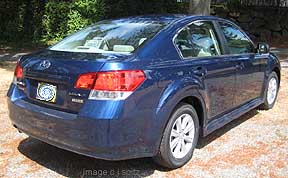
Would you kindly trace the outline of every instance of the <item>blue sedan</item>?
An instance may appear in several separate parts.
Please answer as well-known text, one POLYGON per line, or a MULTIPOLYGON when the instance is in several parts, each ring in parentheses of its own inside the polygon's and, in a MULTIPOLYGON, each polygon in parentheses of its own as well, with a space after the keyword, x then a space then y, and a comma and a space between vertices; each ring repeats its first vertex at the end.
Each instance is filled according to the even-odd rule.
POLYGON ((199 137, 204 137, 245 113, 254 108, 271 109, 275 103, 280 83, 280 63, 276 56, 269 51, 269 46, 265 43, 254 44, 247 35, 235 24, 227 20, 210 16, 199 16, 170 15, 166 16, 141 16, 101 21, 69 36, 58 43, 44 50, 20 58, 15 69, 14 78, 7 95, 10 116, 12 123, 20 132, 24 132, 30 136, 61 148, 92 157, 109 160, 119 160, 143 157, 153 157, 158 164, 170 168, 177 168, 182 166, 190 160, 199 137))

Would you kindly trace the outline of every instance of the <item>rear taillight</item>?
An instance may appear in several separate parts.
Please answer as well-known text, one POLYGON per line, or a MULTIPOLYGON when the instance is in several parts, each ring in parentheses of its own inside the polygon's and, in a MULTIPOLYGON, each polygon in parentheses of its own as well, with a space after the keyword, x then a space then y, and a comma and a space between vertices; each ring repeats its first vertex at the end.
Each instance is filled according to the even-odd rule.
POLYGON ((22 68, 19 64, 18 62, 17 64, 14 72, 14 76, 18 79, 22 79, 23 77, 23 69, 22 68))
POLYGON ((21 66, 20 67, 19 62, 17 62, 17 64, 15 68, 13 82, 14 84, 18 85, 20 85, 18 84, 23 85, 23 82, 22 84, 21 80, 23 77, 23 70, 21 66))
POLYGON ((131 95, 133 91, 143 83, 146 78, 144 72, 141 70, 122 70, 118 71, 101 72, 95 73, 89 73, 80 75, 76 83, 75 88, 82 89, 86 89, 91 90, 89 97, 89 99, 106 100, 121 100, 125 99, 130 95, 131 95))
POLYGON ((99 90, 118 91, 134 91, 145 79, 145 74, 140 70, 131 70, 133 71, 126 70, 128 71, 102 72, 97 73, 97 78, 95 84, 93 88, 95 90, 99 90))
POLYGON ((96 78, 96 73, 86 73, 88 74, 83 74, 79 76, 76 83, 75 88, 80 89, 92 89, 93 86, 96 78))

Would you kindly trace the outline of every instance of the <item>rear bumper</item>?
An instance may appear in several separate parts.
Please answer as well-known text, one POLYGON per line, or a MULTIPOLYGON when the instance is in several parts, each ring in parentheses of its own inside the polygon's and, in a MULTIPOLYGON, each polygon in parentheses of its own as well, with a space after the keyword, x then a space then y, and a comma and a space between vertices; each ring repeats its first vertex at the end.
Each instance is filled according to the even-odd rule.
POLYGON ((129 117, 122 113, 118 119, 98 119, 84 116, 79 114, 74 114, 51 109, 36 105, 14 96, 17 95, 17 87, 12 86, 8 94, 8 103, 9 113, 12 124, 20 130, 28 135, 60 148, 88 156, 108 160, 119 160, 154 156, 157 152, 161 136, 160 131, 161 123, 153 122, 153 118, 148 118, 148 117, 152 111, 148 110, 130 112, 129 117))

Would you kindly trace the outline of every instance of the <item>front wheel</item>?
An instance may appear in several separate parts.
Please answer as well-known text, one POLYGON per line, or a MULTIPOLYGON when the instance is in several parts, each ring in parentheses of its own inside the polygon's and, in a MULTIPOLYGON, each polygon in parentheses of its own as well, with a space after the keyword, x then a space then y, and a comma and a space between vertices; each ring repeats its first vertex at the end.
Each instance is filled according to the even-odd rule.
POLYGON ((268 110, 272 108, 274 105, 275 104, 278 93, 279 85, 279 80, 277 74, 274 72, 272 72, 269 76, 267 84, 265 91, 264 99, 264 103, 260 106, 260 109, 268 110))
POLYGON ((199 134, 199 123, 197 114, 194 108, 190 105, 185 103, 181 103, 176 109, 170 118, 164 132, 160 146, 158 155, 153 159, 160 165, 169 168, 176 168, 180 167, 184 165, 191 159, 193 152, 198 140, 199 134))

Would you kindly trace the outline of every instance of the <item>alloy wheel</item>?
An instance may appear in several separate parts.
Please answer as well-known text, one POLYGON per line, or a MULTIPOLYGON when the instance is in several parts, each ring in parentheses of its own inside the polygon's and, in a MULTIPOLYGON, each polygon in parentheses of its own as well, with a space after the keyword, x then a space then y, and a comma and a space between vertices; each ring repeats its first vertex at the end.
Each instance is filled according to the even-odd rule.
POLYGON ((170 137, 170 150, 172 154, 175 158, 180 159, 186 156, 192 148, 194 139, 195 131, 195 127, 194 122, 190 114, 184 114, 182 115, 176 119, 171 130, 170 137))
POLYGON ((275 79, 274 77, 270 79, 268 84, 267 97, 267 101, 270 106, 275 100, 277 95, 278 86, 276 78, 275 79))

